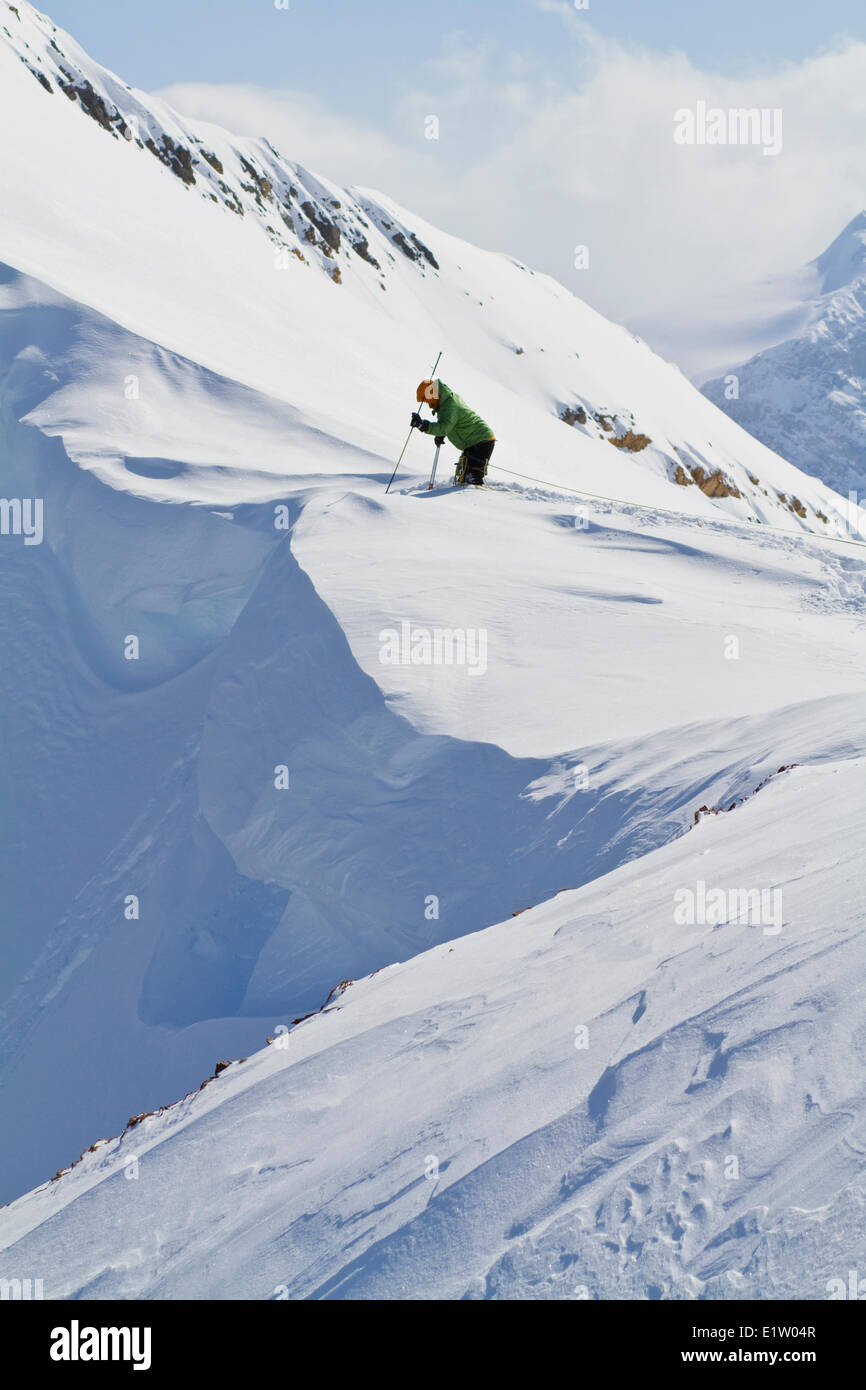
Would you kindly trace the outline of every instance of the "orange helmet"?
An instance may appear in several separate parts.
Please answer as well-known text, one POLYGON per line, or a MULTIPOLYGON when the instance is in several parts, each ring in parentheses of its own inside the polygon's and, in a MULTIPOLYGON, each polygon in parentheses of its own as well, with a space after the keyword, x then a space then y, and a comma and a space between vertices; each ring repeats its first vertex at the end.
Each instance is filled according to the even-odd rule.
POLYGON ((418 385, 416 393, 416 399, 419 404, 426 402, 430 404, 439 399, 439 394, 437 384, 434 380, 429 379, 425 379, 418 385))

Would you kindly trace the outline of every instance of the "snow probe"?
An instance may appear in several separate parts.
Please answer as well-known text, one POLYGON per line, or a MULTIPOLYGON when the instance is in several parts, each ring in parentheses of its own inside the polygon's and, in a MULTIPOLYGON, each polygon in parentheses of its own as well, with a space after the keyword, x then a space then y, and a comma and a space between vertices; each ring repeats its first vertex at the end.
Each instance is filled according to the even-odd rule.
POLYGON ((428 484, 428 490, 432 490, 434 486, 440 449, 441 446, 437 445, 435 452, 434 457, 430 480, 428 484))
MULTIPOLYGON (((386 494, 388 493, 395 478, 412 435, 413 425, 405 442, 390 479, 386 487, 386 494)), ((435 373, 442 355, 442 351, 440 351, 437 357, 430 375, 431 379, 435 378, 435 373)))

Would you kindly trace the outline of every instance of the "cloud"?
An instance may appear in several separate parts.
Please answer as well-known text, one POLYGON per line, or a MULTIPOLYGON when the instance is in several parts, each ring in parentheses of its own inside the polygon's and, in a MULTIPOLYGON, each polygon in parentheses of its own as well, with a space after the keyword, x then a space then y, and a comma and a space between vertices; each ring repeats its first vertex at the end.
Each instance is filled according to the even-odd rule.
POLYGON ((406 151, 383 132, 356 120, 347 119, 313 96, 289 89, 276 90, 241 84, 178 83, 164 88, 155 94, 188 117, 222 126, 238 136, 267 137, 284 156, 342 184, 376 181, 380 175, 398 174, 406 161, 406 151))
POLYGON ((288 155, 339 181, 379 187, 433 222, 490 248, 505 250, 550 273, 608 315, 627 322, 690 370, 732 360, 748 317, 779 314, 790 292, 786 275, 822 250, 862 207, 862 134, 866 112, 866 45, 851 40, 801 62, 737 76, 700 70, 683 53, 650 51, 603 37, 568 6, 544 0, 534 8, 564 28, 555 66, 497 36, 475 45, 460 34, 444 35, 440 51, 418 66, 383 129, 352 120, 302 93, 189 84, 160 93, 180 109, 244 133, 266 134, 288 155), (674 112, 701 102, 711 107, 782 109, 784 146, 776 158, 753 146, 681 146, 674 142, 674 112), (424 120, 433 113, 440 119, 440 140, 424 141, 424 120), (575 269, 574 247, 589 246, 589 270, 575 269))

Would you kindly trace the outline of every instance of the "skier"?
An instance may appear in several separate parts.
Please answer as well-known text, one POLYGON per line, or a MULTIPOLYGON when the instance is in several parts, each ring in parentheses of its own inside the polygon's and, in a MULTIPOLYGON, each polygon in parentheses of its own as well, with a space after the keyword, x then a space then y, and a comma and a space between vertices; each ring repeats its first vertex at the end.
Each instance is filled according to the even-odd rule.
POLYGON ((462 399, 441 380, 426 379, 419 384, 415 395, 419 404, 426 403, 436 415, 436 421, 424 421, 416 411, 411 415, 411 425, 422 432, 433 433, 437 447, 444 443, 446 439, 461 451, 455 470, 455 484, 463 487, 469 482, 476 486, 482 486, 496 439, 487 423, 471 410, 462 399))

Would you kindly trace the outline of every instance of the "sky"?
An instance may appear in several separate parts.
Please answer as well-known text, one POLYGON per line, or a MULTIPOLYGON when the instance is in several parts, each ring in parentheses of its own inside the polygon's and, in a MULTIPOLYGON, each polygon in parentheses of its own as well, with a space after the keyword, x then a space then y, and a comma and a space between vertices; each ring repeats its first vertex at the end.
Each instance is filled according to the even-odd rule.
POLYGON ((423 218, 491 249, 506 251, 549 273, 608 316, 624 322, 697 378, 740 359, 779 335, 807 281, 800 272, 866 204, 862 155, 866 121, 866 9, 861 0, 785 3, 781 0, 731 0, 709 7, 673 0, 477 0, 418 5, 401 0, 287 0, 175 0, 120 6, 115 0, 54 0, 47 12, 96 58, 135 86, 160 94, 186 114, 250 135, 267 135, 285 155, 343 183, 378 188, 423 218), (674 140, 676 110, 697 111, 699 102, 725 110, 746 107, 780 113, 778 152, 766 155, 762 145, 682 145, 674 140))

